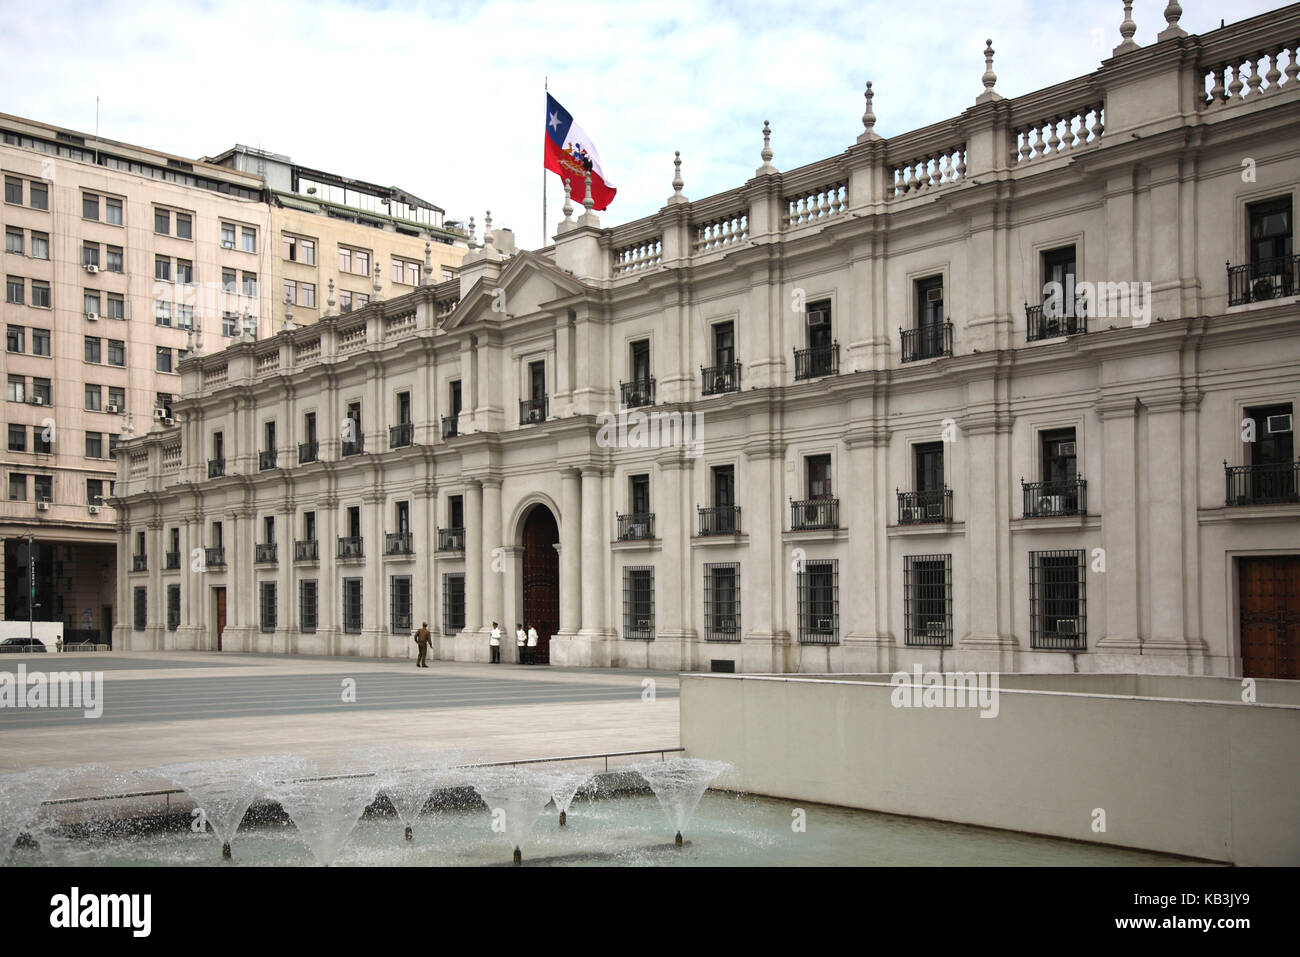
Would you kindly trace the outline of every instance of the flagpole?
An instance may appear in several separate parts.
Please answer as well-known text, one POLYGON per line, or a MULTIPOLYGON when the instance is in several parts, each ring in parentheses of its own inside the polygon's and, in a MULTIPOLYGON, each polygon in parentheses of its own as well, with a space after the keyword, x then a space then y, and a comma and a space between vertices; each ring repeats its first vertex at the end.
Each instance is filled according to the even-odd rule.
MULTIPOLYGON (((546 167, 543 163, 542 177, 543 182, 542 213, 542 229, 541 246, 547 246, 547 192, 546 167)), ((544 93, 548 93, 548 77, 544 76, 544 93)))

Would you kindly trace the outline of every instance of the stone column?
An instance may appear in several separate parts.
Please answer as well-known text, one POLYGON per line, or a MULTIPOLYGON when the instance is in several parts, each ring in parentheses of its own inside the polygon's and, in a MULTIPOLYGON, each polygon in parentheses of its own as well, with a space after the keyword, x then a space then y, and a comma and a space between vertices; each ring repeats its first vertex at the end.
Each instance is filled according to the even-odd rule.
MULTIPOLYGON (((965 518, 965 530, 968 631, 957 643, 961 659, 976 670, 1007 671, 1013 667, 1017 642, 1012 635, 1003 634, 1000 629, 1002 598, 1012 571, 1001 562, 1000 538, 1003 516, 999 513, 1007 492, 998 481, 999 437, 1009 426, 994 409, 987 408, 962 416, 958 440, 964 444, 964 480, 958 487, 961 499, 954 495, 954 509, 965 518)), ((968 395, 969 404, 992 401, 990 395, 968 395)))
POLYGON ((789 584, 788 574, 794 574, 786 562, 786 551, 782 541, 783 517, 786 504, 782 491, 785 445, 779 441, 760 439, 744 447, 748 474, 747 488, 738 489, 738 500, 742 503, 741 528, 750 543, 742 554, 741 569, 743 643, 739 671, 784 672, 788 666, 789 633, 786 629, 782 598, 789 584))
POLYGON ((293 592, 294 524, 296 506, 292 499, 282 502, 277 514, 277 575, 277 626, 273 641, 273 651, 277 653, 297 652, 296 639, 298 632, 298 611, 296 597, 293 592))
POLYGON ((612 639, 612 633, 606 618, 607 598, 605 576, 605 563, 607 543, 603 497, 603 470, 600 466, 589 465, 582 468, 581 480, 582 520, 581 526, 582 618, 580 634, 586 647, 582 655, 583 663, 594 666, 607 666, 610 660, 608 644, 612 639))
POLYGON ((318 597, 317 608, 317 634, 321 652, 332 655, 338 653, 337 645, 341 624, 342 601, 341 596, 341 577, 338 572, 337 551, 339 520, 339 499, 333 495, 327 495, 316 502, 319 521, 318 536, 319 574, 317 580, 318 597))
POLYGON ((502 480, 498 477, 487 477, 482 480, 483 494, 483 519, 482 578, 483 582, 482 627, 484 634, 474 647, 474 660, 487 660, 490 656, 485 635, 490 632, 492 621, 501 622, 506 613, 504 593, 505 554, 500 550, 503 545, 501 504, 502 500, 502 480))
POLYGON ((692 663, 696 633, 689 627, 693 609, 688 603, 693 565, 688 542, 693 511, 684 505, 683 475, 689 465, 681 449, 674 447, 656 459, 660 481, 659 502, 655 509, 655 534, 661 543, 660 560, 656 562, 655 601, 655 638, 648 649, 651 667, 673 670, 688 670, 695 667, 692 663))
POLYGON ((581 531, 582 527, 580 474, 577 468, 567 468, 561 474, 562 495, 560 525, 561 597, 560 607, 561 633, 565 635, 575 635, 582 626, 581 543, 581 531))
POLYGON ((1195 487, 1185 487, 1187 473, 1181 466, 1183 459, 1182 423, 1183 397, 1179 392, 1141 400, 1149 410, 1146 432, 1147 449, 1140 466, 1146 471, 1145 535, 1149 544, 1149 570, 1143 578, 1151 611, 1151 633, 1143 643, 1143 655, 1160 654, 1180 656, 1185 662, 1189 655, 1199 653, 1200 641, 1189 641, 1185 616, 1186 584, 1190 570, 1184 567, 1184 535, 1185 499, 1195 500, 1195 487), (1176 470, 1169 466, 1173 463, 1181 463, 1176 470))
POLYGON ((362 606, 363 612, 361 643, 362 652, 386 657, 390 625, 387 614, 388 602, 384 555, 384 517, 386 498, 382 490, 373 488, 362 495, 363 567, 362 606))
POLYGON ((880 588, 881 578, 886 580, 887 542, 883 552, 878 546, 876 531, 878 526, 888 524, 891 487, 884 496, 880 487, 885 477, 876 470, 877 454, 888 447, 888 432, 883 428, 868 426, 844 436, 847 468, 842 470, 840 501, 841 524, 848 532, 848 575, 841 574, 841 581, 857 581, 861 587, 842 588, 842 622, 857 624, 843 638, 845 671, 879 672, 894 671, 894 641, 884 614, 886 607, 883 597, 888 591, 880 588))
POLYGON ((473 660, 473 648, 482 624, 483 566, 483 486, 479 480, 471 479, 466 482, 464 503, 465 521, 465 625, 456 641, 456 660, 473 660))
MULTIPOLYGON (((1141 654, 1141 644, 1138 613, 1138 580, 1136 476, 1137 447, 1136 430, 1137 401, 1130 395, 1101 398, 1094 406, 1102 420, 1103 445, 1102 458, 1104 472, 1101 485, 1102 542, 1106 559, 1104 615, 1097 616, 1102 636, 1096 643, 1097 649, 1120 654, 1141 654)), ((1095 490, 1090 488, 1090 510, 1096 510, 1095 490)))

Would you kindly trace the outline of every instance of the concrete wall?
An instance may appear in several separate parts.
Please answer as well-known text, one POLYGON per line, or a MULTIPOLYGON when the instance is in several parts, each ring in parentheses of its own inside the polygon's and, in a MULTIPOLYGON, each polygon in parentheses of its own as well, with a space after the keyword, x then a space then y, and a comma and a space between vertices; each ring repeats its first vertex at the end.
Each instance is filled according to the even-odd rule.
MULTIPOLYGON (((754 793, 973 824, 1252 865, 1300 865, 1300 706, 1164 699, 1002 688, 996 718, 982 719, 977 709, 894 708, 889 684, 806 678, 685 675, 681 681, 681 742, 690 756, 730 761, 737 769, 720 784, 754 793), (1105 833, 1092 831, 1097 808, 1105 811, 1105 833)), ((1175 692, 1178 679, 1163 678, 1165 693, 1175 692)), ((1203 694, 1202 680, 1184 693, 1203 694)), ((1044 687, 1068 683, 1056 675, 1044 687)))

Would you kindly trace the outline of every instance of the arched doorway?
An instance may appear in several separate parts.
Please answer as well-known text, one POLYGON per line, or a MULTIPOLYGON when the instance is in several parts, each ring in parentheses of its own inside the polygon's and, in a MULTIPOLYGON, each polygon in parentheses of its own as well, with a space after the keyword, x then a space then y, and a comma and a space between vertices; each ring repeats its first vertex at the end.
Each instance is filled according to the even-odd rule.
POLYGON ((557 522, 547 506, 538 504, 529 511, 523 526, 522 592, 523 628, 536 627, 539 639, 535 660, 539 663, 549 663, 549 643, 551 636, 559 630, 559 556, 555 546, 559 539, 557 522))

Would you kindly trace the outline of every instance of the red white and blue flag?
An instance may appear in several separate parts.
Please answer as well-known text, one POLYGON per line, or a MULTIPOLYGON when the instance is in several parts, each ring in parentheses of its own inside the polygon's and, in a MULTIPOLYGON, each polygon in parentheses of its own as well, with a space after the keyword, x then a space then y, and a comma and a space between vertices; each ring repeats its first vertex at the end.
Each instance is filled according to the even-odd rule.
POLYGON ((548 94, 547 99, 546 135, 544 161, 545 168, 570 181, 572 201, 580 204, 586 196, 584 172, 590 169, 594 210, 606 210, 616 195, 616 188, 608 183, 603 173, 595 145, 573 119, 572 115, 548 94))

